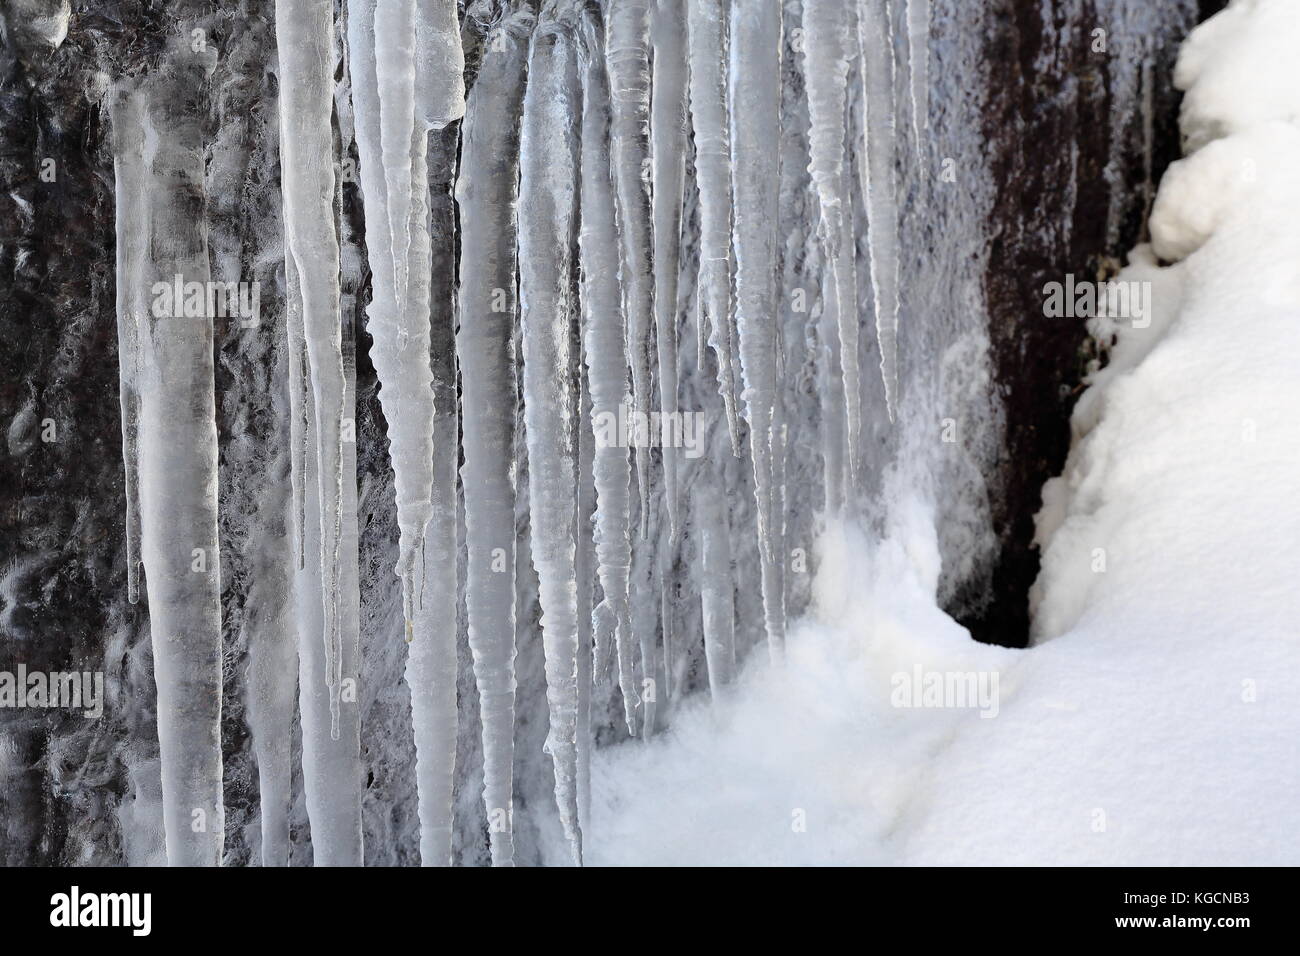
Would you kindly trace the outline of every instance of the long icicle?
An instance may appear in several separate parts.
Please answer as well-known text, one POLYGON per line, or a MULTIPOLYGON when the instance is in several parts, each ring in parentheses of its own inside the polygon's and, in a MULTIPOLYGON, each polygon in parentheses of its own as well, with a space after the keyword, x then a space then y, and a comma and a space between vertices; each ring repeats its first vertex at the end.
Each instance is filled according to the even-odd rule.
MULTIPOLYGON (((651 117, 656 338, 661 412, 674 421, 678 411, 677 336, 679 263, 682 234, 682 216, 687 144, 687 86, 686 17, 683 0, 657 0, 653 21, 654 68, 652 78, 651 117)), ((665 441, 660 451, 664 477, 664 495, 673 543, 680 533, 679 500, 678 449, 665 441)))
MULTIPOLYGON (((648 421, 653 384, 649 360, 650 327, 654 316, 654 281, 652 271, 652 212, 649 192, 650 34, 650 0, 607 0, 605 46, 612 113, 612 164, 615 186, 622 265, 624 311, 627 328, 627 360, 631 370, 635 415, 648 421)), ((641 537, 649 532, 649 444, 640 444, 636 452, 641 537)))
MULTIPOLYGON (((736 316, 753 471, 760 559, 767 566, 773 562, 772 465, 774 415, 778 389, 777 368, 776 234, 779 215, 779 151, 770 146, 780 142, 782 32, 781 7, 766 0, 733 0, 730 54, 732 76, 739 79, 731 88, 731 133, 733 190, 735 201, 733 244, 736 251, 736 316)), ((763 603, 771 620, 780 604, 770 573, 762 577, 763 603)), ((768 627, 768 647, 774 661, 781 657, 783 628, 768 627)))
POLYGON ((866 141, 860 168, 868 209, 868 242, 882 375, 889 419, 895 421, 898 401, 898 339, 900 262, 898 240, 898 210, 895 179, 894 58, 890 32, 890 0, 859 0, 858 32, 864 92, 866 141))
POLYGON ((618 440, 618 415, 632 405, 627 383, 625 332, 621 318, 618 250, 609 144, 611 109, 598 20, 590 15, 584 19, 585 58, 581 151, 581 225, 579 240, 585 357, 591 401, 591 421, 595 440, 594 471, 597 502, 594 537, 602 599, 593 613, 594 670, 597 677, 605 672, 613 643, 617 650, 618 679, 629 733, 636 734, 636 709, 639 703, 634 676, 633 640, 629 595, 631 559, 630 528, 630 469, 628 448, 618 440))
MULTIPOLYGON (((458 427, 453 302, 449 287, 441 294, 431 296, 430 356, 437 413, 433 424, 434 474, 432 515, 424 535, 420 567, 429 569, 414 620, 415 639, 410 646, 405 674, 412 698, 412 718, 417 756, 417 785, 421 826, 421 861, 424 866, 445 866, 450 864, 453 815, 453 794, 457 729, 457 594, 458 578, 457 491, 458 427)), ((434 240, 431 275, 448 284, 455 262, 452 231, 454 216, 449 189, 457 142, 456 129, 435 136, 429 155, 437 160, 439 188, 432 193, 430 234, 434 240)))
POLYGON ((339 250, 333 208, 335 185, 332 154, 334 32, 333 5, 327 0, 276 0, 277 39, 281 73, 281 154, 286 240, 294 263, 302 300, 303 332, 315 417, 313 421, 317 455, 320 548, 319 552, 324 606, 323 638, 326 649, 325 679, 330 690, 333 734, 337 739, 341 642, 339 611, 343 481, 342 460, 342 425, 345 387, 341 337, 339 250))
POLYGON ((805 77, 810 119, 810 173, 818 195, 820 213, 818 234, 830 274, 838 336, 838 355, 842 378, 839 390, 843 392, 845 481, 854 488, 858 464, 858 445, 861 426, 861 392, 859 360, 859 324, 851 194, 848 190, 846 158, 847 77, 853 48, 851 11, 842 0, 806 0, 803 16, 805 35, 805 77))
POLYGON ((494 866, 513 866, 512 797, 515 690, 515 498, 514 462, 517 389, 514 332, 516 313, 516 203, 519 154, 519 127, 531 18, 520 12, 499 22, 484 43, 484 56, 467 105, 460 171, 456 187, 461 227, 458 354, 461 369, 464 455, 461 477, 464 488, 468 559, 466 595, 470 643, 483 718, 484 794, 494 866))
POLYGON ((376 8, 374 0, 349 0, 349 44, 362 189, 369 221, 373 224, 391 223, 391 228, 371 228, 367 233, 367 249, 374 279, 367 328, 373 339, 371 355, 380 384, 379 396, 388 426, 389 451, 393 466, 400 538, 397 573, 402 582, 405 635, 411 641, 417 592, 416 559, 422 550, 422 537, 432 513, 434 399, 429 354, 429 315, 427 189, 426 153, 429 127, 422 112, 417 120, 413 92, 416 83, 415 32, 403 11, 410 0, 393 0, 376 8))
POLYGON ((576 570, 576 401, 572 390, 570 336, 573 311, 571 249, 576 237, 577 145, 572 134, 579 105, 575 51, 568 24, 558 17, 554 0, 546 5, 532 37, 522 121, 519 242, 525 431, 528 460, 532 560, 538 575, 549 721, 545 750, 552 756, 557 807, 574 862, 582 864, 582 841, 577 812, 578 622, 576 570))
POLYGON ((710 329, 709 343, 715 354, 718 367, 718 387, 723 400, 733 455, 740 457, 739 421, 736 408, 734 319, 731 303, 731 235, 732 201, 730 175, 731 153, 728 114, 727 0, 692 0, 688 3, 689 101, 695 148, 695 162, 700 214, 700 253, 697 292, 699 299, 698 320, 701 330, 707 320, 710 329))
POLYGON ((221 733, 222 689, 221 582, 217 531, 218 459, 211 314, 185 317, 178 301, 161 315, 141 308, 158 284, 170 291, 184 282, 207 283, 209 276, 207 240, 204 225, 204 146, 199 119, 205 108, 203 88, 215 60, 195 60, 175 44, 143 86, 120 85, 113 112, 118 222, 119 232, 144 225, 119 257, 117 281, 129 310, 118 321, 136 329, 135 355, 123 354, 123 372, 133 377, 138 402, 139 556, 145 571, 157 690, 157 715, 166 852, 169 865, 221 865, 224 831, 221 733))

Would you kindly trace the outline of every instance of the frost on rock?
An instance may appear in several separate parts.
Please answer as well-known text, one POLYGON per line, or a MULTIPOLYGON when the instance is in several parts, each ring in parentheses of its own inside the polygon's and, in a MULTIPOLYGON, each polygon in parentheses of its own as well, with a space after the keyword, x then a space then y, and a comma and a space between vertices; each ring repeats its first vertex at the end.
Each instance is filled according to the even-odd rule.
MULTIPOLYGON (((614 176, 621 256, 623 307, 627 329, 627 362, 631 369, 634 410, 649 415, 652 385, 649 351, 650 328, 654 315, 654 279, 652 271, 652 215, 649 185, 651 166, 649 138, 650 106, 650 0, 608 0, 606 7, 605 53, 611 102, 612 169, 614 176)), ((647 535, 649 508, 649 449, 638 447, 636 455, 642 538, 647 535)))
MULTIPOLYGON (((781 141, 781 8, 764 0, 734 0, 732 8, 730 59, 734 83, 731 89, 731 161, 735 210, 733 240, 736 256, 736 323, 744 384, 743 396, 751 446, 760 558, 766 564, 773 560, 772 464, 774 415, 778 390, 777 359, 776 229, 779 218, 779 152, 770 145, 781 141)), ((764 606, 774 609, 778 602, 769 577, 764 579, 764 606)), ((769 629, 769 649, 774 658, 781 654, 780 633, 769 629)))
POLYGON ((556 18, 550 6, 532 35, 523 112, 520 157, 519 247, 525 431, 528 461, 532 558, 539 580, 549 724, 545 748, 553 760, 556 802, 574 862, 581 864, 582 846, 577 807, 578 619, 576 482, 578 408, 573 383, 575 364, 571 331, 576 309, 571 254, 577 227, 577 144, 573 133, 579 105, 576 53, 570 23, 556 18))
POLYGON ((125 396, 137 414, 124 416, 124 446, 129 446, 127 468, 138 480, 139 558, 144 567, 153 647, 166 852, 169 865, 220 865, 224 832, 221 735, 222 685, 221 586, 217 531, 218 453, 214 387, 212 315, 149 307, 157 283, 171 290, 174 282, 206 282, 210 279, 203 217, 193 213, 204 208, 204 145, 199 122, 204 84, 213 64, 210 57, 188 57, 171 50, 148 80, 121 82, 115 93, 113 114, 118 232, 129 240, 118 254, 119 334, 128 344, 121 356, 125 396))
POLYGON ((461 225, 457 349, 462 381, 463 462, 460 475, 464 489, 468 564, 466 590, 469 636, 483 724, 484 796, 494 865, 513 865, 512 809, 515 691, 515 456, 517 388, 514 336, 516 313, 516 210, 521 114, 531 17, 519 14, 499 22, 485 41, 483 61, 468 100, 456 197, 461 225))
MULTIPOLYGON (((630 406, 626 361, 625 336, 620 307, 619 262, 609 144, 611 116, 608 81, 597 19, 591 15, 584 19, 583 108, 582 112, 579 243, 583 334, 593 438, 604 421, 616 420, 620 410, 630 406)), ((598 676, 605 672, 613 644, 617 653, 618 679, 628 731, 634 734, 636 709, 639 701, 634 678, 633 639, 629 595, 631 559, 630 524, 631 509, 629 452, 620 442, 596 441, 592 457, 596 498, 594 541, 602 599, 593 612, 594 672, 598 676)))
POLYGON ((864 90, 865 146, 860 164, 868 214, 868 243, 882 375, 888 413, 891 422, 895 420, 898 400, 898 361, 897 354, 900 262, 895 167, 896 133, 894 118, 894 64, 889 0, 859 0, 858 32, 864 90))
POLYGON ((732 200, 730 175, 731 151, 728 112, 728 49, 726 0, 692 0, 688 5, 689 103, 695 150, 695 175, 699 196, 700 220, 697 322, 702 333, 706 321, 709 328, 709 343, 715 353, 718 369, 718 387, 723 400, 733 454, 740 457, 739 425, 736 407, 735 362, 735 330, 731 299, 731 238, 732 200))

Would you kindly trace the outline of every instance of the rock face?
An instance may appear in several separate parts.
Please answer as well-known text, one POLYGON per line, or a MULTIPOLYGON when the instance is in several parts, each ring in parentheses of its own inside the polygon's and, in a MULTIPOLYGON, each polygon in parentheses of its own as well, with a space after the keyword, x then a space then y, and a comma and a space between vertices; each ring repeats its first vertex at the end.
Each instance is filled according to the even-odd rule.
MULTIPOLYGON (((155 68, 168 39, 180 32, 218 52, 202 122, 208 144, 205 217, 213 278, 257 280, 262 288, 260 326, 217 323, 215 338, 225 655, 223 729, 227 864, 253 863, 260 850, 257 767, 245 715, 249 641, 245 604, 259 541, 284 531, 283 517, 264 508, 269 486, 287 483, 287 455, 266 460, 256 448, 286 444, 274 4, 257 0, 214 14, 208 4, 24 0, 7 4, 0 56, 0 528, 0 670, 104 671, 105 716, 95 721, 65 710, 0 710, 0 860, 6 864, 162 862, 161 791, 147 605, 128 604, 115 305, 114 173, 106 98, 112 81, 155 68)), ((954 262, 972 277, 963 302, 922 301, 903 317, 905 379, 931 378, 920 356, 952 347, 950 331, 924 325, 930 303, 956 323, 966 308, 986 314, 993 376, 971 407, 995 409, 972 426, 978 448, 961 465, 936 467, 937 495, 946 505, 944 601, 980 640, 1023 645, 1028 632, 1026 592, 1038 569, 1031 538, 1042 482, 1063 465, 1073 396, 1089 354, 1082 323, 1042 317, 1042 285, 1072 272, 1093 279, 1142 236, 1152 185, 1177 148, 1169 73, 1178 42, 1201 14, 1194 0, 1155 5, 1143 0, 988 0, 973 16, 969 0, 933 4, 931 162, 941 169, 954 130, 967 130, 952 182, 924 184, 913 161, 904 159, 904 254, 943 296, 942 272, 954 262), (969 524, 993 527, 982 548, 964 549, 969 524), (933 253, 945 235, 963 252, 950 261, 933 253), (989 489, 965 500, 972 476, 989 489)), ((363 672, 360 690, 366 862, 415 864, 419 847, 400 599, 391 571, 398 557, 393 485, 363 314, 369 276, 347 306, 357 339, 357 420, 363 672)), ((535 575, 520 557, 515 842, 519 863, 539 863, 556 830, 549 759, 541 754, 547 727, 535 575)), ((477 699, 462 626, 454 860, 475 865, 487 860, 477 699)), ((798 71, 787 66, 782 152, 784 268, 791 279, 809 275, 810 203, 783 200, 806 185, 807 120, 798 71)), ((698 584, 678 579, 663 604, 681 653, 677 685, 702 686, 698 584)), ((864 306, 864 401, 864 447, 881 456, 906 446, 879 413, 878 363, 864 306)), ((791 432, 790 488, 821 488, 808 433, 791 432)), ((747 648, 761 641, 762 607, 748 581, 737 592, 738 643, 747 648)), ((792 490, 790 541, 811 547, 818 494, 792 490)), ((819 419, 806 364, 794 356, 786 367, 797 391, 790 419, 819 419)), ((456 161, 454 128, 430 146, 430 180, 448 189, 456 161)), ((300 780, 294 779, 291 863, 312 862, 300 780)), ((607 693, 594 706, 598 741, 619 738, 619 700, 607 693)), ((682 408, 717 392, 708 362, 700 376, 682 383, 682 408)), ((656 587, 656 551, 646 547, 633 562, 634 588, 656 587)), ((343 185, 343 213, 360 239, 364 229, 356 186, 343 185)), ((518 487, 521 556, 527 544, 526 475, 518 487)), ((737 545, 736 567, 756 567, 753 542, 737 545)), ((791 613, 806 601, 806 583, 789 583, 791 613)), ((697 235, 698 212, 687 198, 687 233, 697 235)), ((786 25, 799 23, 800 3, 787 2, 786 25)), ((684 277, 680 301, 693 302, 694 291, 684 277)), ((792 325, 786 342, 800 342, 805 330, 792 325)))
POLYGON ((1094 357, 1083 322, 1042 316, 1043 285, 1071 274, 1093 282, 1113 275, 1131 247, 1146 238, 1146 218, 1163 168, 1178 157, 1177 94, 1170 82, 1179 42, 1197 21, 1215 10, 1198 10, 1195 0, 1160 5, 1079 0, 1033 3, 993 2, 988 25, 990 74, 983 117, 997 195, 989 223, 991 246, 984 282, 995 376, 1004 401, 1006 418, 1004 459, 998 469, 993 514, 1000 547, 989 590, 979 580, 950 609, 981 641, 1021 647, 1028 641, 1028 590, 1039 570, 1032 539, 1042 484, 1062 468, 1069 441, 1068 419, 1088 360, 1094 357))

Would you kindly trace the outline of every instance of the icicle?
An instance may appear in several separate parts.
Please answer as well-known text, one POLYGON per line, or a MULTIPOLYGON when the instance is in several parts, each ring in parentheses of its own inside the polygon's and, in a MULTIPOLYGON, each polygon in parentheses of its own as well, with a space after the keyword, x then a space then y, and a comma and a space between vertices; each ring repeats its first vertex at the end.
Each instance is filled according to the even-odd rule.
POLYGON ((837 297, 834 288, 834 271, 829 263, 822 262, 822 293, 816 327, 820 353, 817 369, 818 404, 821 414, 820 427, 822 446, 824 495, 824 508, 828 514, 836 514, 843 508, 844 482, 845 420, 841 411, 844 407, 844 386, 842 374, 837 297))
POLYGON ((351 0, 349 7, 349 45, 362 190, 370 223, 389 222, 389 230, 371 228, 366 239, 374 280, 367 327, 374 341, 370 352, 380 384, 379 398, 388 424, 389 451, 394 470, 400 541, 397 575, 401 578, 407 641, 412 640, 416 598, 415 563, 422 550, 422 535, 431 515, 434 404, 429 359, 429 290, 427 278, 429 239, 424 203, 428 188, 426 162, 427 126, 415 117, 414 91, 416 82, 414 0, 392 0, 375 7, 374 0, 351 0))
POLYGON ((291 495, 292 521, 297 562, 296 567, 300 570, 305 569, 304 517, 305 503, 304 473, 307 450, 307 390, 310 386, 299 279, 295 262, 286 239, 285 246, 285 267, 286 335, 288 356, 290 407, 291 495))
POLYGON ((338 244, 332 204, 335 187, 333 167, 332 104, 334 48, 333 5, 327 0, 276 0, 276 18, 280 73, 281 160, 286 240, 295 265, 302 302, 303 330, 307 359, 306 375, 312 390, 319 497, 320 559, 324 608, 325 675, 336 713, 341 632, 338 617, 343 480, 342 465, 342 427, 345 384, 342 357, 338 244))
MULTIPOLYGON (((687 144, 686 127, 686 34, 684 0, 657 0, 653 24, 654 59, 651 126, 652 145, 655 299, 656 334, 661 410, 675 418, 678 409, 677 340, 679 255, 681 246, 682 212, 687 144)), ((665 502, 673 542, 680 532, 677 448, 666 445, 660 449, 665 481, 665 502)))
MULTIPOLYGON (((211 316, 174 315, 183 303, 174 302, 170 315, 134 308, 118 319, 136 327, 137 337, 122 358, 136 363, 122 369, 135 384, 139 413, 135 452, 138 460, 139 556, 145 570, 153 649, 167 859, 170 865, 220 865, 224 833, 221 732, 222 692, 221 584, 217 530, 218 458, 211 316)), ((195 57, 175 45, 141 88, 120 86, 113 113, 119 233, 143 227, 119 253, 117 282, 127 304, 141 306, 159 284, 169 291, 183 283, 210 280, 204 216, 204 144, 198 118, 205 111, 202 92, 215 60, 195 57)))
POLYGON ((144 95, 123 88, 114 104, 115 156, 115 194, 119 199, 116 222, 117 326, 118 331, 120 404, 126 505, 125 536, 129 604, 139 602, 139 573, 141 557, 141 521, 139 491, 139 425, 140 403, 139 389, 141 324, 147 321, 148 311, 143 296, 143 273, 148 261, 148 204, 138 200, 122 206, 121 197, 137 198, 147 195, 143 129, 144 95))
POLYGON ((912 117, 913 132, 918 152, 924 157, 925 152, 922 134, 929 130, 928 107, 929 78, 928 74, 930 18, 930 0, 906 0, 909 53, 909 71, 913 112, 912 117))
POLYGON ((594 609, 595 549, 593 534, 596 509, 596 490, 594 478, 594 436, 584 425, 591 421, 592 403, 584 372, 585 355, 582 345, 582 316, 576 316, 572 326, 571 349, 578 362, 574 377, 578 383, 579 394, 577 439, 578 443, 578 495, 576 575, 577 581, 578 645, 577 678, 578 709, 576 742, 577 748, 577 803, 579 828, 585 840, 590 840, 591 774, 591 752, 594 742, 592 724, 593 646, 592 613, 594 609))
POLYGON ((514 340, 516 268, 516 203, 519 150, 519 128, 527 50, 527 19, 515 16, 498 25, 485 41, 483 59, 467 105, 459 177, 455 188, 461 222, 458 353, 461 371, 464 463, 460 474, 464 488, 468 562, 466 593, 470 640, 483 723, 484 791, 494 865, 514 865, 511 808, 515 695, 515 496, 514 465, 517 388, 514 340))
POLYGON ((451 861, 454 777, 458 718, 457 706, 458 562, 457 499, 458 424, 454 338, 454 306, 450 282, 454 269, 454 210, 450 190, 458 138, 454 129, 434 135, 429 151, 415 159, 421 170, 429 169, 435 182, 427 206, 422 190, 413 194, 412 259, 412 301, 430 302, 430 359, 436 414, 432 424, 433 476, 431 517, 421 537, 419 599, 414 610, 413 631, 405 673, 411 693, 412 719, 417 756, 416 773, 420 822, 421 861, 424 866, 448 866, 451 861), (435 295, 431 283, 439 286, 435 295))
POLYGON ((590 15, 584 22, 587 55, 585 64, 582 132, 580 261, 585 355, 592 408, 591 419, 595 441, 594 473, 597 501, 594 538, 603 599, 592 614, 596 674, 604 673, 612 642, 617 646, 618 678, 629 733, 636 734, 635 714, 639 701, 634 678, 633 641, 629 596, 630 557, 630 470, 627 447, 617 438, 619 412, 629 408, 624 330, 621 318, 618 246, 615 219, 609 143, 611 116, 607 73, 600 57, 600 28, 590 15))
MULTIPOLYGON (((361 806, 364 780, 359 750, 359 712, 355 702, 343 710, 335 691, 343 675, 355 681, 359 668, 359 597, 356 546, 351 550, 341 549, 339 588, 343 595, 336 604, 340 617, 340 636, 347 634, 349 639, 340 641, 340 657, 329 660, 319 636, 325 629, 324 609, 328 604, 322 593, 322 576, 310 564, 295 575, 296 616, 298 627, 298 686, 302 749, 303 784, 310 823, 313 860, 316 866, 361 866, 363 861, 361 806)), ((319 548, 321 511, 306 509, 304 535, 309 552, 319 548)), ((356 488, 355 481, 345 483, 340 525, 355 527, 356 488)), ((313 393, 308 393, 308 444, 313 450, 317 442, 313 393)), ((317 455, 310 454, 305 458, 307 484, 317 482, 317 455)), ((343 465, 355 473, 354 445, 349 444, 343 465)), ((350 407, 351 394, 345 387, 344 407, 350 407)))
MULTIPOLYGON (((776 229, 779 216, 779 152, 773 145, 781 140, 781 7, 766 0, 733 0, 731 20, 730 73, 736 80, 730 91, 732 185, 735 203, 733 241, 736 252, 736 317, 753 469, 760 554, 763 562, 771 562, 771 475, 773 414, 777 391, 776 229)), ((770 634, 769 649, 776 658, 782 652, 776 634, 770 634)), ((770 607, 775 597, 764 587, 764 605, 770 607)))
MULTIPOLYGON (((457 706, 458 566, 459 562, 457 472, 459 451, 455 317, 452 277, 455 267, 455 208, 451 193, 459 136, 456 130, 434 133, 427 153, 417 154, 426 172, 413 171, 411 282, 421 286, 413 301, 429 301, 429 357, 433 391, 431 516, 422 536, 420 600, 415 601, 412 642, 409 650, 405 675, 411 694, 421 841, 421 861, 424 866, 446 866, 451 864, 458 712, 457 706), (414 186, 429 181, 427 210, 423 191, 414 186)), ((423 142, 420 125, 440 132, 465 114, 464 62, 455 0, 419 0, 416 34, 416 101, 419 111, 415 149, 423 142)))
MULTIPOLYGON (((649 355, 650 326, 654 315, 654 283, 651 260, 653 246, 650 196, 648 191, 650 83, 650 0, 607 0, 605 48, 612 113, 612 167, 616 193, 620 246, 622 255, 623 299, 627 330, 627 360, 632 373, 634 411, 649 418, 652 384, 649 355)), ((643 539, 647 534, 650 452, 642 446, 635 452, 643 539)))
POLYGON ((858 463, 857 448, 860 430, 860 386, 857 293, 851 195, 847 185, 845 148, 846 132, 847 79, 852 38, 852 17, 844 0, 807 0, 804 7, 805 53, 805 76, 810 118, 810 171, 817 192, 820 209, 819 237, 830 273, 838 330, 838 355, 843 383, 835 389, 843 395, 844 422, 832 421, 826 430, 829 441, 844 439, 848 484, 853 488, 858 463))
POLYGON ((894 67, 889 0, 859 0, 858 30, 864 91, 866 146, 860 165, 868 212, 868 239, 877 329, 886 402, 890 421, 895 421, 898 399, 898 370, 897 347, 899 316, 899 279, 898 212, 895 179, 894 67))
MULTIPOLYGON (((688 5, 689 65, 689 98, 692 127, 694 132, 696 178, 700 205, 700 258, 698 290, 701 305, 699 322, 702 329, 706 314, 710 327, 709 342, 717 358, 719 391, 723 399, 733 455, 740 457, 739 425, 736 408, 734 372, 735 332, 731 304, 731 267, 730 263, 732 203, 730 177, 731 152, 727 113, 727 86, 728 64, 725 0, 691 0, 688 5)), ((765 144, 764 150, 775 149, 774 144, 765 144)))
POLYGON ((418 0, 418 20, 416 30, 416 102, 423 124, 436 132, 465 114, 464 60, 456 0, 418 0))
MULTIPOLYGON (((409 274, 410 216, 413 190, 420 185, 412 183, 412 140, 415 134, 415 74, 416 0, 383 0, 374 7, 374 58, 376 89, 379 102, 379 155, 374 155, 374 144, 359 132, 363 170, 368 163, 381 162, 385 187, 385 205, 373 204, 371 220, 378 226, 381 213, 386 212, 389 232, 388 245, 392 260, 393 286, 397 330, 405 331, 409 322, 419 326, 422 317, 407 302, 409 274)), ((415 548, 408 542, 402 557, 413 559, 415 548)), ((406 616, 408 623, 412 616, 408 606, 406 616)))
POLYGON ((724 692, 724 688, 734 681, 736 664, 734 624, 734 587, 731 568, 732 553, 727 510, 723 495, 713 482, 721 480, 721 468, 716 474, 701 473, 693 500, 699 509, 697 523, 700 529, 700 592, 706 660, 711 691, 715 702, 724 692))
POLYGON ((556 804, 575 864, 582 864, 582 844, 577 808, 578 632, 576 566, 576 401, 572 390, 570 328, 573 316, 571 249, 575 238, 576 144, 571 134, 579 110, 575 53, 563 22, 554 19, 554 7, 549 5, 532 37, 523 113, 520 158, 519 244, 525 432, 527 442, 532 559, 538 575, 549 719, 545 749, 553 760, 556 804))

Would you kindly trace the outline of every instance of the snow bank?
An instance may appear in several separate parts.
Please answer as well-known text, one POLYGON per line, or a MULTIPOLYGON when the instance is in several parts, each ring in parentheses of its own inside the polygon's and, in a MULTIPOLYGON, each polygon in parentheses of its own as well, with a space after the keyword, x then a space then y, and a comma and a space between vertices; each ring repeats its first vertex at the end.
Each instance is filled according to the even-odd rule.
POLYGON ((595 762, 591 863, 1254 864, 1300 863, 1300 813, 1295 741, 1300 738, 1300 594, 1294 575, 1300 564, 1300 373, 1300 180, 1297 176, 1300 20, 1292 0, 1240 0, 1192 34, 1178 66, 1178 82, 1189 89, 1182 124, 1193 154, 1169 170, 1153 211, 1151 247, 1139 247, 1120 280, 1151 282, 1151 321, 1094 319, 1093 332, 1114 342, 1108 367, 1096 372, 1074 415, 1075 442, 1063 475, 1046 486, 1038 527, 1044 567, 1031 596, 1038 646, 1019 652, 979 645, 935 606, 939 561, 932 513, 902 466, 887 487, 892 523, 878 540, 852 528, 833 529, 821 543, 814 614, 792 630, 784 669, 752 657, 729 699, 680 709, 673 730, 654 743, 606 750, 595 762), (984 702, 938 696, 939 708, 906 693, 915 676, 967 675, 995 694, 984 702))

